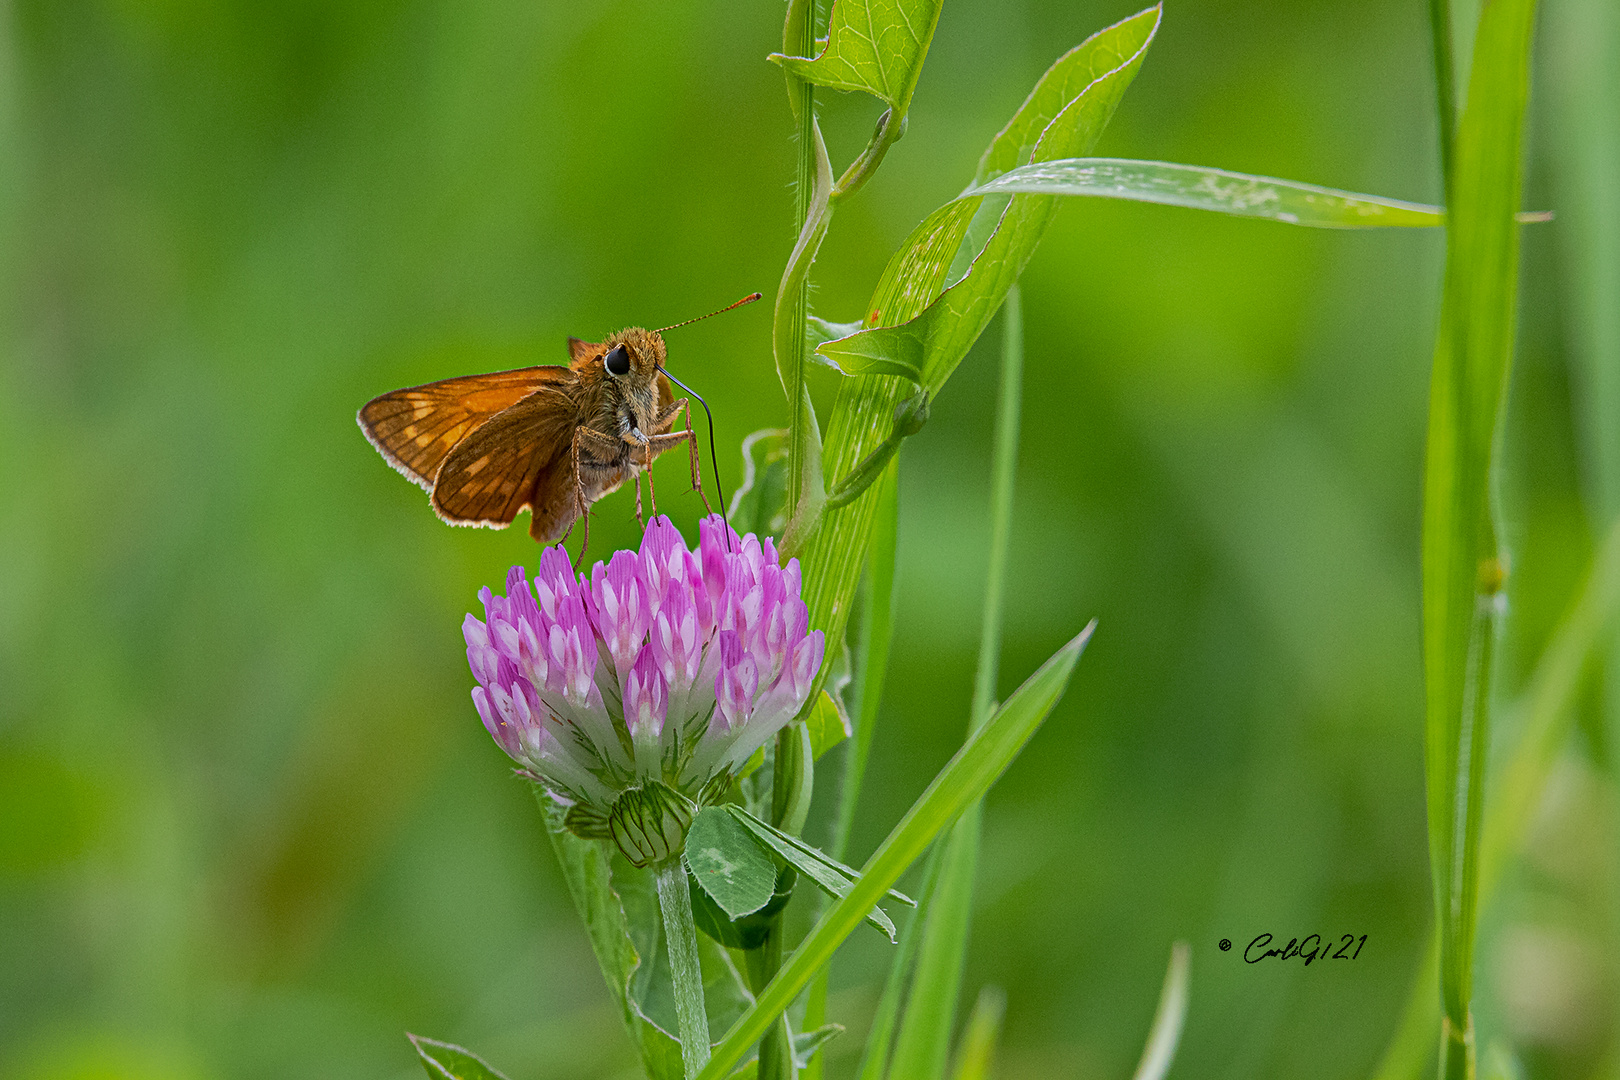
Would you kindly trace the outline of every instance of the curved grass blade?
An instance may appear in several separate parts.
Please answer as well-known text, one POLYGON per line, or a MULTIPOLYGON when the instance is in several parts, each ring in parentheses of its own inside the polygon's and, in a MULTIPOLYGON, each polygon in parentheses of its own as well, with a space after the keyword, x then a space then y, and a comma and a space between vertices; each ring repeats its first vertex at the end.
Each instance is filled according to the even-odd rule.
POLYGON ((699 1080, 719 1080, 738 1064, 746 1052, 804 988, 910 864, 961 811, 989 788, 1033 735, 1062 694, 1095 625, 1094 621, 1035 672, 993 717, 948 763, 871 857, 851 891, 831 907, 715 1049, 699 1080))
POLYGON ((1187 1007, 1190 976, 1190 946, 1185 942, 1178 941, 1174 945, 1156 1013, 1144 1050, 1133 1080, 1162 1080, 1169 1070, 1174 1059, 1184 1025, 1187 1007))
MULTIPOLYGON (((1481 843, 1480 908, 1489 908, 1510 860, 1517 854, 1560 749, 1566 744, 1574 725, 1574 706, 1587 666, 1612 652, 1620 610, 1620 523, 1615 524, 1595 557, 1585 584, 1571 602, 1538 661, 1527 689, 1512 709, 1526 713, 1519 732, 1497 775, 1486 812, 1481 843)), ((1417 1080, 1433 1063, 1432 1033, 1439 1020, 1437 960, 1438 942, 1433 937, 1413 981, 1401 1022, 1374 1076, 1378 1080, 1417 1080)))
POLYGON ((999 987, 985 986, 981 990, 967 1024, 958 1053, 958 1058, 953 1080, 987 1080, 1005 1013, 1006 995, 999 987))

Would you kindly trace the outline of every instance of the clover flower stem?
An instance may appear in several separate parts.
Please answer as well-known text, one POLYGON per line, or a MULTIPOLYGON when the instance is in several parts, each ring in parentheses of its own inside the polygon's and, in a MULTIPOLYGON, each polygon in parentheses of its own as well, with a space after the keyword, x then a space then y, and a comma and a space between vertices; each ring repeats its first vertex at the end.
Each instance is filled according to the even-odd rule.
POLYGON ((710 1042, 701 971, 687 875, 681 857, 664 860, 656 869, 656 883, 667 943, 684 1069, 688 1080, 696 1076, 710 1060, 710 1042))

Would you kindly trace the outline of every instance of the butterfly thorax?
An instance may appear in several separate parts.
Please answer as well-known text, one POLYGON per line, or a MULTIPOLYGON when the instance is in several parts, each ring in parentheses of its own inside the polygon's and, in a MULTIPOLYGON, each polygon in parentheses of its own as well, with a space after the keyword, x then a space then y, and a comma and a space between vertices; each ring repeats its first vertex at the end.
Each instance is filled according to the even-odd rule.
MULTIPOLYGON (((623 448, 617 457, 618 462, 628 463, 635 458, 635 449, 656 433, 657 420, 669 394, 658 374, 658 368, 666 356, 665 344, 657 333, 640 328, 629 328, 613 335, 571 365, 579 377, 578 402, 580 409, 579 423, 620 441, 623 448), (628 354, 628 370, 619 375, 612 374, 603 359, 622 345, 628 354)), ((600 452, 593 452, 593 456, 601 460, 600 452)))

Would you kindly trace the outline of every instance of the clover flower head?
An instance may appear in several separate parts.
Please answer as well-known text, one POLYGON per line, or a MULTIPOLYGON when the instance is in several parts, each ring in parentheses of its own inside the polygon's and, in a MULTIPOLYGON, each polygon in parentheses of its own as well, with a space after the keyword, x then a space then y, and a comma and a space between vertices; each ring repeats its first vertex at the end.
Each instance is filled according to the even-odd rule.
POLYGON ((479 685, 471 692, 477 711, 495 742, 570 809, 569 826, 585 835, 613 836, 637 866, 679 850, 685 831, 654 820, 665 809, 686 820, 703 793, 726 780, 800 711, 824 658, 824 634, 809 630, 797 559, 781 567, 772 540, 738 535, 716 515, 701 521, 699 548, 692 552, 666 516, 649 523, 638 551, 622 550, 577 578, 561 546, 545 548, 532 583, 521 566, 510 569, 504 596, 481 590, 485 619, 468 614, 463 625, 470 667, 479 685))

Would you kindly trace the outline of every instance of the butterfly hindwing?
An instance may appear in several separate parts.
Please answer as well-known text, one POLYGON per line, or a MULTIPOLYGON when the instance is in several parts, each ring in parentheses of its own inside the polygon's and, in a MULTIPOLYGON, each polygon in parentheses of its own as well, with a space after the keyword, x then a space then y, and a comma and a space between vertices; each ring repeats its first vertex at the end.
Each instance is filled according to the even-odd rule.
POLYGON ((544 387, 492 417, 460 441, 442 461, 432 487, 432 504, 441 518, 454 523, 504 527, 535 500, 537 483, 556 465, 571 474, 568 462, 578 412, 571 396, 558 387, 544 387))

